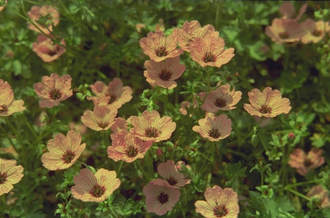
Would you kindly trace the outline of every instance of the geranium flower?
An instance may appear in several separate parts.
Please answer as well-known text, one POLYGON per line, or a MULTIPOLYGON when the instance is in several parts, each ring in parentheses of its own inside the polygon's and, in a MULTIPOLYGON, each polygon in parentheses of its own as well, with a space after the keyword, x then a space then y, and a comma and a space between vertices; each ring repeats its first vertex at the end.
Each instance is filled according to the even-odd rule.
MULTIPOLYGON (((52 40, 48 37, 44 35, 39 35, 37 38, 37 42, 33 43, 32 50, 45 62, 51 62, 59 58, 66 50, 64 47, 58 44, 53 44, 52 40)), ((61 44, 66 45, 66 44, 63 38, 61 41, 61 44)))
MULTIPOLYGON (((182 115, 186 115, 188 114, 187 107, 189 110, 192 105, 193 105, 193 108, 197 108, 199 105, 197 98, 196 100, 196 95, 194 95, 193 104, 190 102, 186 101, 181 102, 180 106, 181 104, 181 106, 179 110, 182 115)), ((189 115, 191 118, 193 114, 189 114, 189 115)))
POLYGON ((71 188, 71 192, 74 198, 81 200, 85 202, 101 202, 108 198, 115 190, 119 188, 121 181, 116 177, 117 175, 115 171, 109 171, 105 169, 101 168, 95 174, 89 169, 85 168, 80 171, 79 175, 74 176, 73 180, 75 185, 71 188))
POLYGON ((128 132, 123 132, 116 135, 112 142, 112 146, 108 146, 107 150, 108 154, 108 157, 112 159, 117 162, 117 161, 121 160, 130 163, 134 161, 139 158, 142 159, 146 153, 152 145, 152 141, 144 141, 136 137, 135 137, 134 133, 128 132))
POLYGON ((0 117, 3 116, 9 116, 17 112, 21 112, 25 110, 24 103, 24 101, 22 100, 14 100, 14 94, 12 89, 8 82, 4 81, 1 78, 0 80, 0 117))
POLYGON ((0 158, 0 196, 4 194, 9 193, 13 188, 13 184, 15 184, 19 182, 22 178, 25 175, 22 173, 24 169, 21 165, 17 166, 15 165, 17 164, 16 160, 8 160, 0 158))
POLYGON ((159 174, 163 179, 157 179, 153 180, 153 184, 159 185, 162 186, 166 186, 174 188, 180 188, 187 184, 189 184, 191 180, 189 179, 185 179, 185 176, 181 173, 178 172, 178 169, 176 165, 173 160, 169 160, 165 163, 158 164, 157 171, 159 174))
POLYGON ((168 116, 165 116, 161 118, 158 112, 154 110, 152 112, 148 112, 146 109, 139 117, 134 116, 130 117, 128 121, 133 125, 136 136, 143 140, 148 141, 152 141, 157 142, 169 139, 170 138, 172 133, 175 129, 176 127, 176 123, 171 121, 173 120, 168 116))
POLYGON ((273 41, 279 44, 289 43, 293 44, 300 41, 302 36, 305 34, 304 30, 302 29, 300 24, 295 20, 287 19, 282 19, 276 18, 272 20, 272 25, 266 27, 266 35, 268 35, 272 40, 273 41))
POLYGON ((154 182, 149 182, 148 185, 143 188, 143 192, 146 197, 147 211, 150 212, 154 213, 160 216, 163 215, 169 211, 173 210, 172 209, 179 200, 180 196, 180 191, 174 188, 169 187, 165 186, 161 186, 154 184, 152 183, 154 182))
POLYGON ((314 185, 306 195, 307 197, 312 198, 316 198, 316 202, 318 207, 321 208, 329 208, 330 206, 329 192, 324 189, 323 188, 321 185, 316 185, 315 187, 314 185))
POLYGON ((219 36, 219 32, 215 31, 215 28, 211 25, 207 25, 203 27, 201 27, 200 23, 196 20, 194 20, 189 22, 187 21, 183 24, 182 28, 174 28, 173 33, 177 35, 178 43, 181 48, 185 51, 190 52, 190 49, 189 44, 197 38, 203 38, 211 36, 217 37, 219 36))
POLYGON ((193 131, 198 132, 202 137, 207 139, 210 141, 218 141, 227 137, 231 134, 232 127, 232 123, 230 119, 224 114, 219 115, 221 116, 215 117, 206 116, 206 118, 198 120, 198 122, 199 126, 196 126, 192 127, 193 131))
POLYGON ((219 68, 223 65, 228 63, 234 56, 234 48, 224 49, 225 44, 224 39, 218 37, 210 36, 211 37, 203 38, 197 38, 189 44, 190 54, 191 52, 191 58, 202 66, 202 67, 209 66, 219 67, 219 68))
POLYGON ((51 108, 60 104, 60 100, 61 101, 65 100, 73 95, 73 93, 71 87, 71 83, 72 79, 70 75, 64 75, 60 77, 58 74, 54 73, 49 76, 51 77, 45 76, 42 77, 42 82, 38 83, 34 85, 34 90, 38 96, 42 98, 39 102, 40 107, 43 108, 48 107, 46 108, 51 108))
POLYGON ((185 65, 181 64, 180 63, 180 58, 178 55, 177 57, 166 59, 165 63, 163 62, 156 62, 152 60, 148 61, 146 61, 144 65, 146 69, 146 71, 144 71, 144 75, 147 79, 147 83, 148 82, 153 86, 157 85, 166 88, 171 89, 176 88, 177 84, 174 80, 178 79, 182 75, 185 70, 185 65))
POLYGON ((122 133, 123 132, 127 133, 129 129, 128 130, 128 125, 127 120, 124 119, 120 117, 116 118, 115 117, 113 125, 110 127, 112 132, 110 136, 113 141, 114 139, 118 133, 122 133))
POLYGON ((270 118, 275 117, 283 113, 288 114, 291 109, 290 102, 288 98, 282 98, 281 94, 279 90, 274 89, 273 91, 271 87, 267 87, 263 90, 262 94, 259 89, 254 89, 250 92, 248 93, 249 97, 249 100, 251 104, 244 104, 244 108, 251 116, 266 117, 270 118))
POLYGON ((322 157, 323 150, 317 148, 313 148, 309 151, 307 155, 306 154, 302 149, 298 148, 297 147, 290 155, 290 159, 288 163, 292 168, 296 168, 298 173, 303 176, 307 174, 311 170, 320 166, 324 163, 324 157, 322 157))
POLYGON ((158 62, 162 61, 168 58, 172 58, 178 56, 183 53, 183 49, 177 49, 177 42, 176 35, 172 34, 167 37, 165 37, 164 33, 161 31, 155 31, 155 33, 152 32, 148 33, 147 37, 142 38, 139 42, 140 46, 143 50, 144 53, 149 56, 152 61, 158 62))
POLYGON ((301 24, 302 29, 305 31, 305 35, 302 37, 301 41, 303 44, 307 44, 312 42, 315 43, 319 42, 320 41, 324 38, 326 32, 329 32, 330 29, 329 22, 325 22, 321 20, 316 22, 309 18, 302 23, 301 24))
POLYGON ((222 188, 216 185, 212 187, 214 188, 208 187, 204 194, 206 201, 201 200, 195 201, 196 212, 199 213, 205 217, 210 218, 237 218, 239 213, 238 196, 236 192, 233 189, 229 188, 222 189, 222 188))
POLYGON ((117 109, 121 108, 122 105, 128 102, 132 99, 132 89, 128 86, 123 86, 123 85, 122 81, 118 78, 114 78, 111 82, 109 82, 108 86, 102 82, 100 81, 95 82, 94 85, 90 85, 91 89, 97 97, 91 97, 87 99, 92 100, 93 100, 95 106, 95 102, 100 98, 107 97, 109 97, 108 105, 109 104, 111 109, 117 109))
POLYGON ((86 110, 81 118, 82 123, 84 123, 87 127, 96 131, 108 130, 112 125, 117 114, 117 110, 115 109, 111 110, 109 107, 105 106, 95 106, 93 111, 87 110, 86 110))
MULTIPOLYGON (((36 6, 32 6, 30 11, 27 12, 28 15, 35 25, 39 27, 44 33, 49 34, 53 31, 53 29, 52 25, 57 26, 59 22, 60 13, 54 8, 51 6, 41 6, 43 7, 36 6), (46 23, 47 26, 43 26, 36 22, 36 21, 40 19, 41 16, 47 16, 48 19, 46 23)), ((33 24, 29 23, 28 27, 32 30, 38 32, 40 32, 33 24)))
POLYGON ((81 144, 81 135, 73 130, 71 130, 67 133, 67 137, 62 134, 56 134, 54 139, 49 140, 47 144, 47 148, 49 152, 44 153, 41 158, 44 167, 51 171, 66 169, 72 166, 80 156, 84 149, 85 149, 86 145, 85 143, 81 144))
POLYGON ((238 91, 235 92, 235 88, 233 88, 231 92, 229 83, 221 86, 215 90, 209 93, 207 96, 205 95, 208 93, 204 92, 200 93, 199 96, 202 101, 205 97, 206 96, 206 98, 204 102, 201 106, 201 109, 205 110, 207 112, 211 113, 215 113, 219 111, 220 110, 224 111, 231 110, 236 108, 235 105, 240 101, 242 94, 242 92, 238 91))
MULTIPOLYGON (((285 3, 284 1, 282 5, 281 5, 279 10, 283 17, 281 18, 288 19, 293 19, 294 16, 295 16, 296 12, 295 13, 295 8, 291 2, 286 1, 285 3)), ((306 3, 302 5, 296 18, 294 18, 294 20, 299 20, 304 13, 305 13, 307 8, 307 4, 306 3)))

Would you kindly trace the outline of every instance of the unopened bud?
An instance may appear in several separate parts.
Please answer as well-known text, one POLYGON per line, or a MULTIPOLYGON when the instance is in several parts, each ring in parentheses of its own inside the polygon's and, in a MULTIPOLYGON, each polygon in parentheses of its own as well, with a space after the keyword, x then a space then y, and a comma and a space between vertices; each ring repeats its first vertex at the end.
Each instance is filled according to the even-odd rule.
POLYGON ((257 146, 259 142, 258 136, 255 134, 253 134, 251 138, 251 145, 252 143, 253 147, 257 147, 257 146))

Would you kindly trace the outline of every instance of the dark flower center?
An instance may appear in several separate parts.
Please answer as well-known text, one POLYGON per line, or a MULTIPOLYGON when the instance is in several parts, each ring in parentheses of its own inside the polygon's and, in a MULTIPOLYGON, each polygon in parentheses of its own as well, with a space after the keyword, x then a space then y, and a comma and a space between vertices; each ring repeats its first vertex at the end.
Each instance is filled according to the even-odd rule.
POLYGON ((221 98, 216 98, 215 102, 214 103, 217 107, 221 108, 226 106, 226 100, 220 97, 221 98))
POLYGON ((163 193, 160 193, 159 197, 158 195, 158 201, 162 204, 164 204, 168 202, 168 198, 169 198, 168 194, 163 193))
POLYGON ((57 54, 60 49, 60 46, 59 45, 55 45, 53 50, 50 50, 48 53, 48 55, 53 56, 57 54))
POLYGON ((317 37, 321 36, 322 32, 323 31, 314 30, 312 33, 312 35, 317 36, 317 37))
POLYGON ((261 114, 266 114, 267 113, 271 114, 272 110, 272 108, 268 105, 262 105, 260 109, 259 108, 259 112, 263 113, 261 114))
POLYGON ((8 107, 4 104, 2 105, 0 105, 0 113, 7 112, 8 112, 8 107))
POLYGON ((279 34, 279 36, 281 39, 285 39, 289 38, 289 36, 287 32, 283 32, 279 34))
POLYGON ((114 94, 107 93, 107 94, 105 95, 110 97, 110 100, 108 104, 111 104, 117 100, 117 96, 114 94))
POLYGON ((223 217, 228 214, 228 209, 224 206, 217 206, 217 207, 213 209, 214 214, 215 216, 221 218, 219 217, 223 217))
POLYGON ((156 51, 156 55, 159 57, 163 57, 168 55, 168 52, 167 52, 165 47, 161 46, 163 47, 159 47, 156 51))
POLYGON ((65 154, 63 154, 62 159, 64 162, 65 163, 72 163, 70 162, 74 159, 75 155, 74 152, 73 152, 69 150, 68 152, 67 150, 65 154))
POLYGON ((173 177, 168 178, 167 180, 170 185, 174 185, 178 183, 176 179, 173 177))
POLYGON ((54 89, 52 90, 51 90, 49 94, 51 99, 54 100, 60 99, 62 95, 61 91, 58 89, 54 89))
POLYGON ((106 122, 98 122, 99 127, 103 129, 107 127, 108 125, 108 123, 106 122))
POLYGON ((159 133, 157 129, 153 127, 152 127, 150 128, 149 128, 145 130, 145 134, 146 136, 151 138, 155 138, 159 136, 159 133))
POLYGON ((133 146, 129 146, 128 148, 127 146, 126 152, 127 156, 132 157, 136 157, 138 153, 138 148, 137 148, 133 146))
POLYGON ((307 167, 311 166, 313 163, 313 162, 310 158, 306 158, 304 162, 304 165, 307 167))
POLYGON ((217 138, 220 137, 220 134, 218 130, 216 129, 211 129, 209 133, 209 136, 213 138, 217 138))
POLYGON ((165 81, 169 81, 170 77, 171 79, 172 73, 170 71, 162 70, 160 74, 159 73, 159 78, 165 81))
POLYGON ((5 173, 1 174, 3 173, 0 173, 0 184, 2 184, 6 182, 7 180, 7 174, 5 173))
POLYGON ((216 60, 215 56, 210 52, 206 52, 203 58, 203 61, 206 63, 211 62, 215 62, 216 60))
POLYGON ((92 188, 91 192, 90 190, 90 194, 91 194, 95 197, 101 197, 105 192, 105 187, 101 186, 97 184, 92 188))

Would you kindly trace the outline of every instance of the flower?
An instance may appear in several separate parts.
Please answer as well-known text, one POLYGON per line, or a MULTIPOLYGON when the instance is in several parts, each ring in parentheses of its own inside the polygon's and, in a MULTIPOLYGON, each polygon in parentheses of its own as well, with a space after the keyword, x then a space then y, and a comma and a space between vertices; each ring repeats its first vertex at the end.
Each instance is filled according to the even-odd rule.
POLYGON ((208 187, 204 194, 206 201, 201 200, 195 201, 196 212, 199 213, 205 217, 210 218, 237 218, 239 213, 238 196, 236 192, 233 189, 229 188, 222 189, 222 188, 216 185, 212 187, 214 188, 208 187))
POLYGON ((232 127, 231 129, 232 124, 231 120, 224 114, 219 115, 221 116, 214 117, 206 116, 206 118, 198 120, 198 122, 199 126, 196 126, 192 127, 193 131, 198 132, 202 137, 207 139, 210 141, 218 141, 227 137, 231 134, 232 127))
POLYGON ((4 1, 3 4, 3 6, 0 6, 0 12, 4 9, 7 3, 7 1, 4 1))
POLYGON ((99 81, 95 82, 94 85, 90 85, 91 89, 97 97, 91 97, 87 99, 89 100, 93 100, 95 106, 95 99, 97 99, 105 97, 110 97, 108 103, 111 107, 113 109, 118 109, 124 104, 128 102, 132 99, 132 89, 128 86, 123 86, 123 85, 122 81, 118 78, 114 78, 111 82, 110 81, 107 87, 103 82, 99 81))
POLYGON ((89 169, 85 168, 79 171, 79 175, 75 175, 73 179, 75 185, 71 188, 71 192, 74 198, 79 199, 85 202, 101 202, 108 198, 115 190, 119 188, 121 181, 116 177, 117 175, 115 171, 109 171, 105 169, 101 168, 95 174, 89 169))
POLYGON ((180 195, 180 191, 174 188, 172 188, 165 186, 161 186, 154 184, 152 183, 154 182, 149 182, 148 185, 143 188, 143 192, 146 197, 147 211, 150 212, 154 213, 160 216, 165 214, 167 211, 171 211, 175 204, 179 201, 180 195))
POLYGON ((81 144, 81 135, 73 130, 71 130, 67 133, 67 137, 62 134, 56 134, 54 139, 49 140, 47 144, 47 148, 49 152, 44 153, 41 158, 44 167, 51 171, 66 169, 72 166, 77 160, 80 156, 84 149, 85 149, 86 145, 85 143, 81 144))
MULTIPOLYGON (((295 9, 292 3, 290 2, 283 2, 283 4, 281 5, 279 10, 283 17, 281 18, 286 19, 293 19, 293 18, 295 14, 295 9)), ((307 4, 305 3, 306 4, 302 5, 297 16, 294 20, 299 20, 301 17, 305 12, 307 8, 307 4)))
POLYGON ((117 162, 117 161, 121 160, 130 163, 134 161, 139 158, 143 158, 145 154, 149 149, 152 145, 152 141, 144 141, 136 137, 135 137, 134 133, 128 132, 122 132, 121 134, 117 134, 113 140, 112 145, 107 147, 108 157, 110 158, 117 162))
POLYGON ((315 202, 319 208, 329 208, 330 206, 329 192, 324 189, 323 189, 321 185, 316 185, 315 187, 314 185, 306 195, 307 197, 311 198, 315 198, 316 200, 315 202))
POLYGON ((322 157, 323 150, 317 148, 313 148, 309 151, 307 155, 306 154, 302 149, 298 148, 297 147, 290 155, 290 159, 288 163, 292 168, 296 168, 298 173, 303 176, 305 175, 311 170, 320 166, 324 163, 324 157, 322 157))
POLYGON ((166 59, 165 63, 163 62, 156 62, 152 60, 148 61, 146 61, 144 65, 146 69, 146 71, 144 71, 144 75, 147 79, 147 83, 148 82, 153 86, 157 85, 166 88, 171 89, 176 88, 177 84, 174 80, 178 79, 182 75, 185 70, 185 65, 181 64, 180 63, 180 58, 178 55, 177 57, 171 58, 166 59))
MULTIPOLYGON (((181 104, 181 106, 179 110, 182 115, 187 115, 188 113, 187 109, 190 109, 192 105, 193 105, 193 109, 194 108, 197 108, 199 105, 197 98, 196 100, 196 95, 194 94, 193 104, 192 103, 192 102, 185 101, 181 102, 180 106, 181 104)), ((191 113, 189 115, 191 118, 193 114, 191 113)))
POLYGON ((234 56, 234 48, 224 49, 225 44, 224 39, 218 37, 210 36, 211 37, 203 38, 195 38, 195 40, 189 44, 189 48, 191 53, 191 58, 202 66, 202 67, 209 66, 219 67, 219 68, 223 65, 228 63, 234 56))
POLYGON ((301 40, 301 38, 305 33, 301 26, 296 20, 275 18, 272 22, 272 25, 266 27, 266 35, 268 35, 272 40, 278 44, 290 43, 293 44, 301 40))
POLYGON ((316 22, 309 18, 302 23, 301 24, 302 29, 305 31, 305 35, 302 37, 301 41, 303 44, 307 44, 312 42, 315 43, 316 43, 322 40, 325 35, 326 32, 329 32, 330 29, 329 22, 325 22, 321 20, 316 22))
POLYGON ((17 183, 21 180, 24 175, 23 173, 22 173, 24 169, 21 165, 17 166, 15 165, 17 164, 16 160, 9 160, 0 158, 0 196, 4 194, 9 193, 13 188, 13 184, 17 183))
POLYGON ((120 117, 114 119, 114 123, 111 127, 111 131, 112 131, 111 135, 110 135, 112 140, 114 140, 114 139, 118 133, 122 133, 123 132, 127 133, 129 129, 128 128, 128 124, 126 120, 120 117))
POLYGON ((282 98, 281 94, 279 90, 274 89, 273 91, 271 87, 267 87, 263 90, 262 94, 259 89, 254 89, 250 92, 248 93, 249 97, 249 100, 251 104, 244 104, 244 108, 251 116, 266 117, 270 118, 275 117, 283 113, 288 114, 291 109, 290 102, 288 98, 282 98))
POLYGON ((87 110, 86 110, 81 118, 82 123, 84 123, 87 127, 96 131, 108 130, 113 124, 114 123, 114 119, 117 114, 117 110, 115 109, 111 110, 109 107, 105 106, 95 106, 93 111, 87 110))
POLYGON ((165 116, 161 118, 158 112, 154 110, 152 112, 148 112, 146 109, 139 117, 133 116, 129 117, 129 121, 134 127, 134 129, 136 136, 143 140, 148 141, 152 141, 157 142, 169 139, 171 136, 176 127, 176 123, 171 121, 173 120, 168 116, 165 116))
MULTIPOLYGON (((51 62, 59 58, 66 50, 63 46, 56 44, 54 46, 52 39, 44 35, 39 35, 37 38, 37 42, 33 43, 32 50, 45 62, 51 62)), ((65 45, 67 45, 66 44, 63 38, 61 41, 61 45, 65 45)))
POLYGON ((27 13, 29 17, 35 25, 31 23, 29 23, 29 29, 40 33, 40 29, 41 30, 46 34, 50 34, 53 30, 53 25, 56 26, 58 25, 59 21, 60 14, 59 13, 56 9, 51 6, 41 6, 43 7, 36 6, 32 6, 30 11, 27 12, 27 13), (43 25, 35 21, 40 21, 41 16, 47 16, 47 21, 43 23, 46 25, 43 25))
POLYGON ((25 110, 25 107, 23 106, 24 102, 23 100, 14 100, 14 94, 12 89, 8 82, 4 81, 1 78, 0 80, 0 91, 1 89, 0 96, 0 117, 3 116, 9 116, 17 112, 21 112, 25 110))
POLYGON ((172 58, 178 56, 183 53, 183 49, 176 49, 177 47, 177 42, 176 35, 172 34, 167 37, 165 37, 164 33, 161 31, 155 31, 155 33, 152 32, 148 33, 147 37, 142 38, 139 42, 140 46, 143 50, 144 53, 149 56, 152 61, 158 62, 162 61, 168 58, 172 58))
POLYGON ((65 100, 73 95, 73 93, 71 87, 71 83, 72 79, 70 75, 64 75, 60 77, 58 74, 54 73, 49 76, 51 77, 45 76, 42 77, 42 82, 34 84, 34 90, 38 96, 42 98, 39 102, 40 107, 43 108, 48 107, 46 108, 51 108, 60 104, 60 100, 61 101, 65 100))
POLYGON ((173 32, 177 35, 178 41, 178 43, 182 50, 189 52, 190 52, 190 49, 189 44, 195 40, 195 38, 205 38, 211 36, 217 37, 219 36, 219 32, 215 31, 215 28, 211 25, 207 25, 203 27, 201 27, 200 23, 196 20, 194 20, 190 22, 186 21, 183 25, 181 29, 179 28, 174 28, 173 32))
POLYGON ((174 188, 180 188, 187 184, 189 184, 191 180, 189 179, 185 179, 185 176, 181 173, 178 172, 178 169, 176 165, 173 160, 169 160, 165 163, 162 163, 158 165, 157 170, 160 175, 163 179, 157 179, 153 180, 153 184, 162 186, 166 186, 174 188))
POLYGON ((229 84, 225 84, 216 89, 217 90, 211 91, 207 96, 207 93, 205 92, 200 93, 199 96, 202 100, 206 97, 203 104, 201 105, 201 109, 205 110, 206 112, 215 113, 219 111, 220 110, 225 111, 234 109, 237 107, 233 107, 240 101, 242 94, 242 92, 238 91, 235 92, 235 88, 234 87, 232 91, 230 91, 230 86, 229 84))

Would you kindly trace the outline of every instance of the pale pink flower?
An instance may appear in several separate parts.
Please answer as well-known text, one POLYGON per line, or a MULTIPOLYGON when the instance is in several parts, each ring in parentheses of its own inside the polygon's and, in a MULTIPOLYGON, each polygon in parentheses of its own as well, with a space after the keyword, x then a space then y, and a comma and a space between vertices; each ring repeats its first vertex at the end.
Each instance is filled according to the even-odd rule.
POLYGON ((215 31, 215 28, 211 25, 207 25, 203 27, 201 27, 200 23, 196 20, 194 20, 189 22, 187 21, 183 24, 182 28, 174 28, 173 33, 177 35, 178 43, 181 48, 185 51, 190 52, 190 49, 189 44, 195 40, 195 38, 205 38, 211 36, 217 37, 219 36, 219 32, 215 31))
POLYGON ((42 77, 42 82, 34 84, 34 90, 38 96, 42 98, 39 102, 40 107, 45 108, 45 107, 50 108, 59 105, 61 101, 65 100, 73 95, 73 93, 71 87, 71 83, 72 79, 70 75, 64 75, 60 77, 58 74, 54 73, 49 76, 51 77, 45 76, 42 77))
POLYGON ((159 113, 155 110, 154 109, 151 113, 146 110, 139 117, 135 116, 131 116, 128 121, 133 125, 136 136, 143 140, 148 141, 152 141, 157 142, 169 139, 171 136, 176 127, 176 123, 171 121, 173 120, 168 116, 165 116, 161 118, 160 117, 159 113))
POLYGON ((292 168, 296 168, 298 173, 303 176, 307 174, 311 170, 320 166, 324 163, 324 157, 322 156, 323 150, 317 148, 313 148, 309 151, 307 155, 306 154, 302 149, 298 148, 297 147, 290 155, 290 159, 288 163, 292 168))
POLYGON ((22 178, 24 176, 23 172, 24 168, 21 165, 17 166, 15 165, 17 164, 16 160, 9 160, 0 158, 0 196, 4 194, 9 193, 13 188, 13 184, 15 184, 19 182, 22 178))
MULTIPOLYGON (((60 13, 54 8, 51 6, 41 6, 43 7, 36 6, 32 6, 30 11, 27 12, 28 15, 35 25, 39 27, 44 33, 49 34, 53 31, 53 29, 52 25, 57 26, 59 22, 60 13), (37 23, 36 21, 39 20, 41 16, 46 16, 49 15, 49 19, 46 24, 48 26, 43 26, 37 23)), ((31 23, 29 23, 28 27, 32 30, 40 33, 40 31, 31 23)))
POLYGON ((160 216, 165 214, 167 212, 172 210, 172 209, 179 200, 180 196, 180 191, 174 188, 169 187, 165 186, 161 186, 154 184, 152 183, 154 182, 149 182, 148 185, 143 188, 143 192, 146 197, 147 211, 150 212, 154 213, 160 216))
POLYGON ((198 132, 202 137, 207 139, 210 141, 218 141, 223 139, 227 137, 231 134, 232 126, 231 118, 230 120, 225 114, 221 114, 221 115, 216 117, 206 116, 206 118, 198 120, 198 122, 199 126, 196 126, 192 127, 193 131, 198 132))
POLYGON ((157 185, 164 186, 166 186, 174 188, 180 188, 187 184, 189 184, 191 180, 190 179, 186 179, 184 175, 181 173, 179 173, 176 165, 173 160, 169 160, 165 163, 158 164, 157 171, 159 174, 163 179, 157 179, 153 180, 153 183, 157 185))
POLYGON ((117 133, 116 136, 112 142, 112 146, 108 146, 107 150, 108 154, 108 157, 115 161, 116 162, 120 160, 130 163, 134 161, 139 158, 142 159, 146 153, 152 145, 152 141, 144 141, 136 137, 135 137, 134 133, 128 132, 117 133))
POLYGON ((71 188, 71 192, 74 198, 79 199, 85 202, 101 202, 108 198, 115 190, 119 188, 121 181, 117 177, 116 171, 109 171, 105 169, 101 168, 95 174, 89 169, 85 168, 80 171, 79 175, 74 176, 73 180, 75 185, 71 188))
MULTIPOLYGON (((51 62, 59 58, 66 50, 63 46, 56 44, 54 45, 52 40, 48 37, 44 35, 39 35, 37 38, 37 42, 33 43, 32 50, 45 62, 51 62)), ((63 38, 61 41, 61 45, 65 45, 67 45, 66 44, 63 38)))
POLYGON ((165 62, 156 62, 152 60, 148 61, 146 61, 144 65, 146 69, 146 71, 144 71, 144 75, 147 79, 146 80, 153 86, 157 85, 166 88, 171 89, 175 88, 178 84, 174 81, 177 79, 182 75, 185 70, 185 65, 181 64, 180 63, 180 58, 178 55, 177 57, 171 58, 166 59, 165 62))
POLYGON ((302 5, 296 18, 294 18, 295 14, 296 14, 295 9, 295 8, 291 2, 287 1, 286 1, 281 5, 279 10, 283 17, 282 18, 286 19, 290 19, 299 20, 304 13, 305 13, 307 8, 307 4, 306 3, 302 5))
POLYGON ((207 93, 205 92, 200 93, 199 96, 202 101, 203 101, 206 96, 205 102, 201 105, 201 109, 205 110, 207 112, 211 113, 215 113, 219 111, 219 110, 224 111, 231 110, 236 108, 235 106, 240 100, 243 92, 237 91, 236 92, 234 87, 231 91, 230 88, 230 84, 226 84, 219 87, 215 90, 211 92, 207 95, 207 93))
POLYGON ((288 98, 282 98, 282 96, 279 90, 274 89, 273 91, 271 87, 266 87, 262 92, 258 89, 254 89, 250 92, 248 93, 249 97, 249 100, 251 104, 244 104, 244 109, 252 116, 265 117, 270 118, 275 117, 283 113, 288 114, 291 109, 290 102, 288 98))
POLYGON ((87 99, 92 100, 93 100, 95 106, 98 99, 105 97, 109 97, 107 104, 109 104, 111 109, 118 109, 122 107, 122 105, 128 102, 132 99, 132 89, 128 86, 123 86, 123 85, 122 81, 118 78, 114 78, 111 82, 109 82, 108 86, 102 82, 100 81, 95 82, 94 85, 90 85, 91 88, 94 93, 97 97, 91 97, 87 99))
MULTIPOLYGON (((196 95, 194 95, 193 104, 190 102, 186 101, 181 102, 180 106, 181 104, 181 106, 179 110, 182 115, 186 115, 188 114, 187 107, 189 110, 192 105, 193 105, 193 108, 197 108, 199 105, 197 98, 196 100, 196 95)), ((193 114, 189 114, 189 115, 191 118, 193 114)))
POLYGON ((218 67, 220 68, 223 65, 228 63, 234 56, 234 49, 232 48, 225 49, 225 43, 223 38, 216 37, 212 36, 205 38, 197 38, 189 44, 190 54, 191 54, 191 58, 198 63, 203 67, 209 66, 218 67))
POLYGON ((330 205, 329 192, 324 189, 323 188, 321 185, 315 185, 317 186, 313 186, 306 195, 306 196, 310 198, 314 198, 318 199, 316 201, 318 207, 321 208, 330 208, 330 205))
POLYGON ((172 58, 178 56, 183 53, 183 49, 177 49, 177 42, 176 35, 172 34, 167 37, 165 37, 164 33, 161 31, 155 31, 155 33, 152 32, 148 33, 147 37, 141 38, 139 42, 140 44, 141 49, 142 47, 144 53, 149 56, 152 61, 158 62, 162 61, 168 58, 172 58))
POLYGON ((97 131, 107 130, 112 126, 114 122, 114 118, 115 118, 117 114, 117 110, 115 109, 111 110, 111 109, 105 106, 95 106, 93 111, 87 110, 86 110, 81 118, 81 122, 89 128, 94 130, 97 131))
POLYGON ((14 94, 12 89, 8 82, 4 81, 1 78, 0 80, 0 117, 3 116, 9 116, 17 112, 21 112, 25 110, 24 103, 24 101, 22 100, 14 100, 14 94))
POLYGON ((302 23, 301 24, 302 29, 305 31, 305 35, 302 37, 301 42, 304 44, 312 43, 316 43, 320 41, 324 38, 326 32, 329 32, 330 28, 329 22, 325 22, 321 20, 316 22, 309 18, 302 23))

